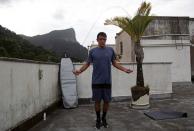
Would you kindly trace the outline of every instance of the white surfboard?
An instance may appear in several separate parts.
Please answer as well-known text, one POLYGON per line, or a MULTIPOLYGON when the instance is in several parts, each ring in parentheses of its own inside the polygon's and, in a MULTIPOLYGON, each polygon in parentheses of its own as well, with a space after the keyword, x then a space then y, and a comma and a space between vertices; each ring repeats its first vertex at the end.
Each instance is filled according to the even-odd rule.
POLYGON ((78 106, 78 98, 77 91, 76 80, 76 76, 73 74, 72 69, 73 71, 73 66, 72 62, 70 58, 63 58, 61 59, 60 72, 60 81, 62 93, 62 97, 63 103, 64 108, 74 108, 78 106))

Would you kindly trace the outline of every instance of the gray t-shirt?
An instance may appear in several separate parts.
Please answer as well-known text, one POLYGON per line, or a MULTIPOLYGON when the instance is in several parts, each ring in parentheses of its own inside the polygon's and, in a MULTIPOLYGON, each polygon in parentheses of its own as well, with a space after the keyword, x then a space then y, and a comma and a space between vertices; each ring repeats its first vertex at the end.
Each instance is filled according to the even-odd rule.
POLYGON ((111 84, 111 62, 113 62, 116 58, 114 50, 110 47, 105 47, 103 48, 98 47, 94 48, 89 51, 89 55, 87 61, 89 63, 93 63, 93 67, 92 80, 92 84, 111 84))

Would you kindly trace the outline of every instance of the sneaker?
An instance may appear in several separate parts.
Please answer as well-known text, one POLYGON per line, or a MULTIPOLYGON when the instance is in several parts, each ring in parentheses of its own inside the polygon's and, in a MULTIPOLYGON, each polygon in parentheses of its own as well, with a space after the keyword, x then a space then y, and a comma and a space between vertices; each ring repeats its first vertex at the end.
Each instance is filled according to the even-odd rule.
POLYGON ((101 121, 100 120, 96 120, 96 129, 100 129, 101 125, 101 121))
POLYGON ((104 128, 108 128, 108 122, 107 124, 106 119, 103 119, 102 122, 102 126, 103 124, 104 128))

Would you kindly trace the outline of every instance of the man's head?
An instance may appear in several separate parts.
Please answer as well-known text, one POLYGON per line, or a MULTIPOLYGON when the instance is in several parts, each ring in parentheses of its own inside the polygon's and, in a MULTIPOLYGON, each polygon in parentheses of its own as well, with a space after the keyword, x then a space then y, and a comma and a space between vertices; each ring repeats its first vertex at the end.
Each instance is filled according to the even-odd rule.
POLYGON ((106 33, 102 32, 99 32, 97 36, 97 38, 98 46, 102 48, 106 46, 105 45, 107 37, 106 33))

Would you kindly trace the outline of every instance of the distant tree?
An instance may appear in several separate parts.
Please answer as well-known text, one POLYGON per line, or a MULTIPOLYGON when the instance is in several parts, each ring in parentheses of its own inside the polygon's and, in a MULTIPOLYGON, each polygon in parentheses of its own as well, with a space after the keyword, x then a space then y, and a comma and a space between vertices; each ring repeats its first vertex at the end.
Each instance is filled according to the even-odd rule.
POLYGON ((0 56, 4 57, 8 57, 9 56, 5 48, 4 47, 0 47, 0 56))

